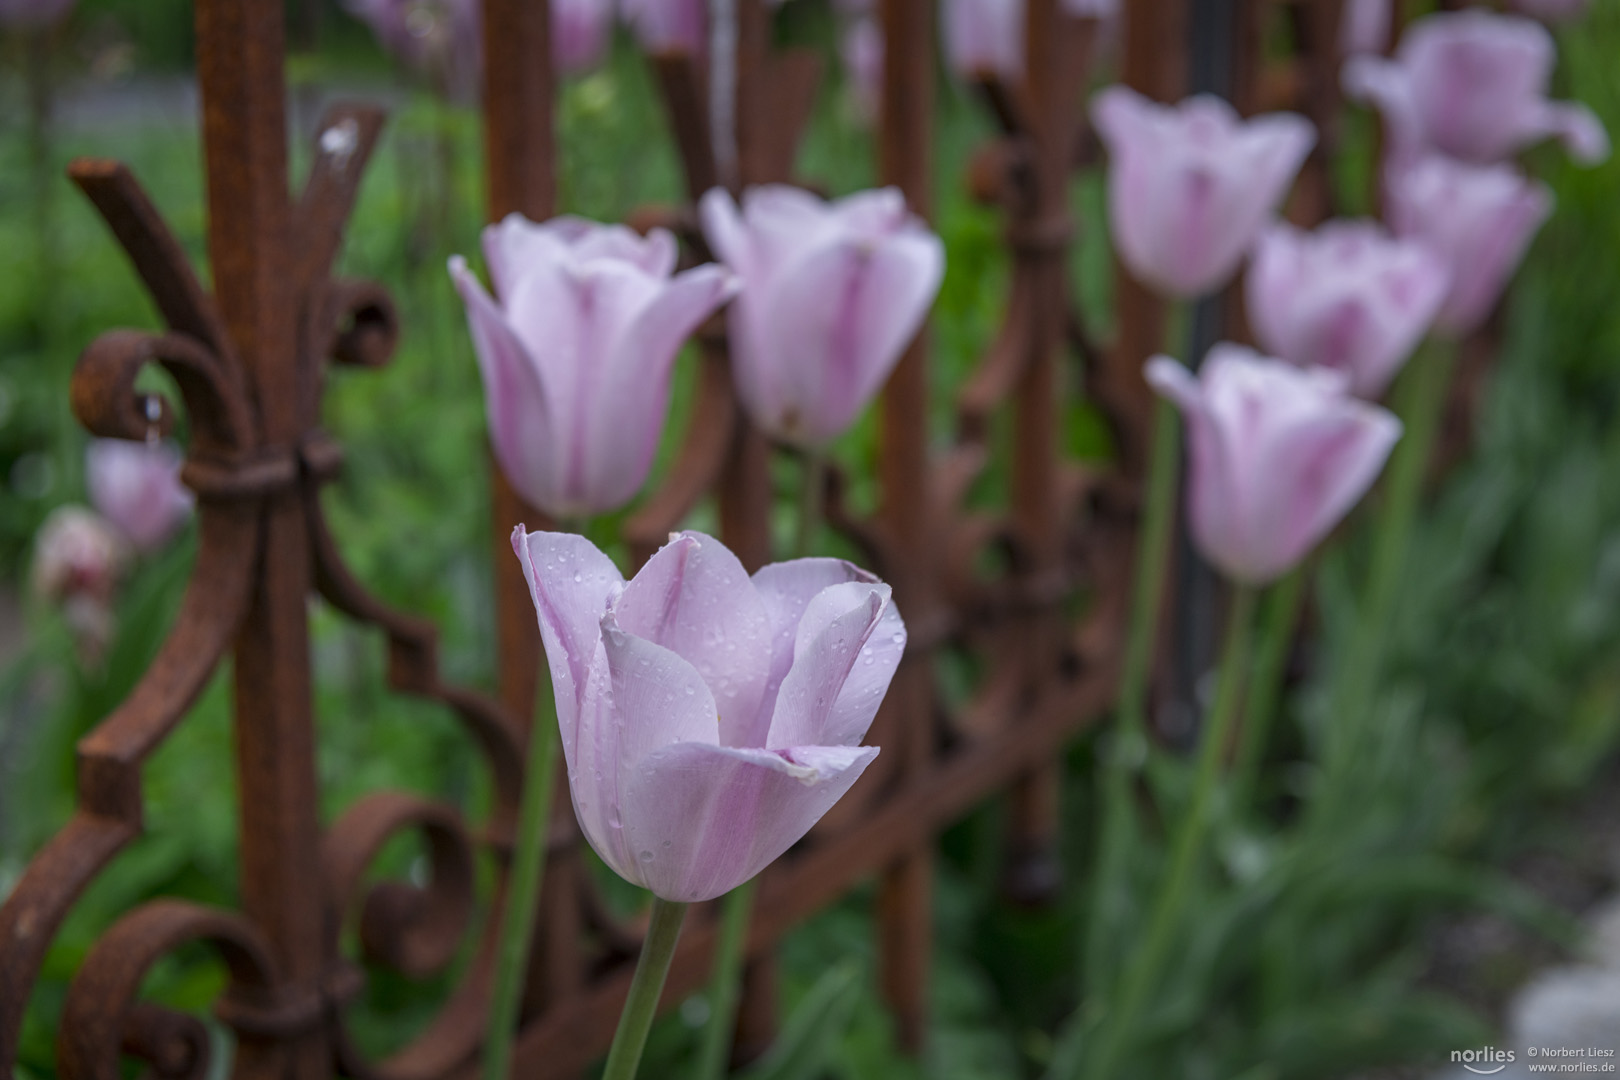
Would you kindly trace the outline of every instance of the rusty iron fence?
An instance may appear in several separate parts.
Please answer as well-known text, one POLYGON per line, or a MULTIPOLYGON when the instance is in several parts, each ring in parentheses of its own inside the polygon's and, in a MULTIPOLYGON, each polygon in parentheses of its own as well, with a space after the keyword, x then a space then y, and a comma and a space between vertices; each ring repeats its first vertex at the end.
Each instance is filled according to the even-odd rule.
MULTIPOLYGON (((190 942, 212 945, 230 974, 214 1015, 236 1034, 234 1073, 242 1077, 446 1080, 476 1075, 502 894, 480 895, 479 860, 505 867, 511 848, 540 653, 533 612, 505 539, 515 521, 542 524, 492 469, 499 688, 493 697, 440 679, 433 626, 381 604, 348 572, 319 497, 343 463, 340 443, 317 426, 325 363, 385 366, 401 329, 386 291, 372 283, 332 277, 334 258, 384 116, 371 107, 336 106, 321 121, 303 191, 289 191, 282 0, 196 0, 212 291, 206 290, 135 177, 115 161, 79 160, 70 173, 128 255, 165 324, 163 332, 109 331, 86 348, 71 381, 73 411, 95 435, 138 439, 171 423, 173 403, 136 391, 137 374, 155 363, 172 375, 191 427, 183 481, 197 493, 201 535, 194 573, 168 640, 131 695, 79 743, 77 812, 36 855, 0 911, 0 1068, 9 1072, 42 960, 77 897, 142 830, 142 763, 179 724, 217 667, 232 662, 241 911, 159 898, 124 914, 86 955, 63 1004, 57 1063, 65 1078, 117 1080, 128 1057, 166 1078, 206 1076, 211 1040, 201 1020, 140 999, 141 981, 159 960, 190 942), (403 792, 375 792, 327 822, 319 814, 306 600, 311 593, 387 635, 390 684, 448 707, 482 751, 495 791, 488 821, 468 823, 457 808, 403 792), (461 963, 462 976, 436 1016, 391 1057, 368 1060, 347 1033, 346 1013, 365 988, 367 963, 423 978, 461 963), (432 869, 425 883, 371 880, 367 870, 385 844, 404 833, 423 839, 432 869)), ((761 878, 739 1042, 757 1047, 772 1031, 772 945, 796 923, 873 876, 882 986, 905 1044, 919 1046, 926 1026, 934 836, 992 793, 1011 793, 1009 888, 1039 894, 1055 858, 1060 748, 1108 710, 1115 680, 1150 407, 1139 364, 1163 343, 1163 306, 1121 272, 1116 288, 1118 335, 1107 349, 1092 341, 1071 305, 1072 171, 1095 157, 1084 116, 1098 24, 1066 14, 1059 0, 1029 0, 1027 75, 1020 86, 987 79, 976 88, 1000 131, 974 155, 965 183, 1001 213, 1012 270, 1002 325, 974 373, 955 393, 954 427, 942 438, 931 428, 927 334, 910 348, 881 398, 880 509, 863 518, 843 499, 846 477, 828 476, 828 519, 894 587, 912 632, 909 650, 871 736, 886 752, 809 838, 761 878), (1111 466, 1067 460, 1059 450, 1058 404, 1088 394, 1111 423, 1119 455, 1111 466), (977 656, 984 674, 967 705, 953 708, 935 690, 935 660, 946 649, 977 656), (968 508, 967 490, 999 454, 1011 479, 1003 508, 968 508)), ((1309 113, 1326 136, 1294 207, 1303 220, 1326 217, 1332 200, 1323 162, 1335 136, 1337 0, 1126 0, 1117 77, 1160 99, 1185 89, 1194 17, 1231 19, 1230 94, 1246 112, 1288 104, 1309 113)), ((514 1069, 528 1077, 575 1075, 607 1048, 637 950, 639 928, 613 914, 592 887, 571 812, 556 815, 514 1069)), ((722 178, 708 112, 705 69, 691 55, 650 56, 692 198, 715 184, 788 180, 821 75, 817 56, 773 47, 765 0, 738 0, 735 178, 722 178)), ((716 495, 723 539, 752 567, 769 558, 770 444, 744 419, 731 390, 722 320, 699 333, 700 374, 688 437, 664 483, 626 524, 626 540, 644 559, 702 498, 716 495)), ((483 111, 490 220, 515 211, 542 219, 554 212, 553 92, 545 0, 485 0, 483 111)), ((936 83, 935 0, 879 0, 887 45, 877 136, 880 177, 930 213, 936 83)), ((710 911, 689 921, 665 993, 675 1002, 705 980, 717 930, 710 911)), ((690 206, 637 215, 675 227, 693 259, 706 257, 690 206)))

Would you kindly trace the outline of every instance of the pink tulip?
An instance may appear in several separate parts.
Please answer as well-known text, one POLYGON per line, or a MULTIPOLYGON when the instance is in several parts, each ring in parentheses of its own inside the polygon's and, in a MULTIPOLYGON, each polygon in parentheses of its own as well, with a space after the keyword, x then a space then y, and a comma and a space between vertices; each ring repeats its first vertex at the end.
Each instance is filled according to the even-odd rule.
POLYGON ((945 54, 951 69, 964 78, 972 78, 982 73, 993 74, 1013 82, 1021 80, 1024 67, 1024 34, 1025 0, 944 0, 942 20, 945 54))
POLYGON ((681 51, 694 56, 704 54, 707 43, 707 0, 622 0, 622 12, 642 48, 649 52, 681 51))
POLYGON ((74 0, 0 0, 0 25, 20 27, 38 27, 52 25, 66 17, 73 7, 74 0))
POLYGON ((804 559, 766 566, 750 579, 734 555, 716 540, 698 533, 677 534, 626 584, 610 559, 577 534, 527 533, 520 526, 512 538, 531 588, 553 681, 562 742, 576 815, 592 848, 621 876, 667 900, 686 902, 716 898, 752 877, 802 837, 859 777, 879 749, 861 745, 905 649, 906 631, 885 584, 837 559, 804 559))
POLYGON ((1350 396, 1342 373, 1320 369, 1304 369, 1225 342, 1212 348, 1197 378, 1169 357, 1154 357, 1145 368, 1149 384, 1180 407, 1190 435, 1189 513, 1193 535, 1203 556, 1233 580, 1246 585, 1265 585, 1289 571, 1336 525, 1374 482, 1402 430, 1399 421, 1388 411, 1350 396))
POLYGON ((171 539, 193 512, 194 498, 178 477, 184 459, 172 444, 135 442, 117 439, 94 439, 88 446, 86 456, 87 487, 92 506, 140 551, 153 552, 171 539))
POLYGON ((850 22, 843 31, 840 50, 841 56, 849 82, 852 96, 861 119, 869 122, 876 116, 881 104, 884 55, 884 37, 882 28, 877 19, 870 16, 861 16, 850 22))
POLYGON ((727 192, 715 188, 702 198, 700 215, 710 247, 743 281, 742 291, 729 312, 733 369, 741 400, 761 429, 791 443, 811 447, 825 444, 849 427, 885 381, 921 325, 941 283, 944 265, 943 245, 922 221, 909 213, 902 195, 895 188, 863 192, 829 203, 794 187, 771 185, 751 189, 744 195, 741 215, 727 192))
POLYGON ((1376 400, 1424 336, 1446 297, 1450 274, 1446 262, 1416 241, 1395 240, 1377 223, 1339 221, 1308 234, 1285 224, 1274 225, 1260 236, 1245 281, 1249 321, 1260 344, 1272 354, 1304 367, 1322 367, 1344 372, 1354 395, 1376 400))
POLYGON ((1450 269, 1450 288, 1434 325, 1449 336, 1460 337, 1477 328, 1494 308, 1539 227, 1551 211, 1552 197, 1546 186, 1526 178, 1509 166, 1474 166, 1433 155, 1413 165, 1391 170, 1387 186, 1387 216, 1397 236, 1420 242, 1444 260, 1450 269))
POLYGON ((602 62, 611 40, 614 11, 613 0, 551 0, 552 57, 560 71, 567 75, 579 74, 597 66, 602 62))
POLYGON ((484 382, 491 437, 498 460, 512 485, 532 504, 561 519, 622 507, 636 494, 649 471, 667 413, 670 372, 681 343, 736 289, 732 277, 719 267, 703 266, 671 276, 677 259, 676 241, 667 231, 655 229, 644 239, 627 229, 564 216, 539 225, 515 214, 483 231, 484 251, 498 301, 490 298, 459 256, 450 260, 450 271, 463 300, 484 382))
POLYGON ((1558 136, 1578 160, 1595 163, 1608 155, 1608 138, 1598 119, 1584 105, 1548 101, 1546 93, 1555 57, 1554 42, 1545 28, 1529 19, 1473 10, 1427 16, 1404 33, 1394 60, 1357 56, 1346 63, 1342 77, 1348 94, 1375 103, 1383 113, 1395 158, 1414 158, 1429 150, 1479 164, 1498 162, 1547 137, 1558 136))
POLYGON ((1118 253, 1134 277, 1174 297, 1191 299, 1215 292, 1233 275, 1261 229, 1277 209, 1315 140, 1311 123, 1295 114, 1277 113, 1242 121, 1228 103, 1209 95, 1194 96, 1173 107, 1157 104, 1121 85, 1104 89, 1093 102, 1092 115, 1098 133, 1109 151, 1108 189, 1111 231, 1118 253))
POLYGON ((1352 56, 1364 53, 1381 54, 1387 49, 1391 32, 1393 0, 1344 0, 1339 30, 1339 49, 1342 55, 1352 56))
POLYGON ((347 10, 368 25, 382 46, 402 61, 435 77, 445 92, 462 99, 476 98, 482 55, 480 0, 343 0, 347 10))
POLYGON ((129 543, 114 526, 92 510, 80 506, 64 505, 52 511, 36 535, 30 587, 38 598, 59 608, 84 662, 93 664, 100 660, 111 641, 115 627, 114 598, 120 580, 129 564, 129 543))

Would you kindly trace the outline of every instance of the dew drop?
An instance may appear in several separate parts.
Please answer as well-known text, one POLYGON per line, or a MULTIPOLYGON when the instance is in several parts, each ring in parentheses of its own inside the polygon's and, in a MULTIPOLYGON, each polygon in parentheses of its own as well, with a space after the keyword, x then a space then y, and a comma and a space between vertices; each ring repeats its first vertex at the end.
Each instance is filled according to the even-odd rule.
POLYGON ((573 581, 577 584, 583 582, 583 576, 580 572, 576 572, 573 576, 573 581))
POLYGON ((654 858, 653 852, 649 850, 645 850, 640 853, 641 860, 645 862, 650 861, 654 858))

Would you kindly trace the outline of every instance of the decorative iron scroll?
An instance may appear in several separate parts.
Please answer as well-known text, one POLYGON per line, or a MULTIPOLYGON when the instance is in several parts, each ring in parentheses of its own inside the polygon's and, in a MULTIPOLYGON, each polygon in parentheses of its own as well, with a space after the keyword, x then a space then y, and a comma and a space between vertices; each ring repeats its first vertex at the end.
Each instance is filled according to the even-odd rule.
MULTIPOLYGON (((177 385, 191 433, 183 479, 198 495, 201 540, 193 576, 168 639, 135 690, 79 744, 78 809, 34 858, 0 911, 0 1070, 11 1067, 28 999, 51 941, 80 893, 142 830, 141 765, 177 726, 229 650, 234 652, 243 912, 160 899, 126 914, 95 945, 72 983, 58 1041, 65 1077, 114 1080, 126 1055, 173 1080, 206 1076, 210 1041, 199 1021, 139 1000, 141 978, 165 954, 199 941, 216 950, 230 978, 214 1014, 237 1034, 234 1074, 252 1078, 471 1079, 477 1066, 501 889, 480 914, 475 863, 482 849, 503 866, 510 849, 539 656, 533 621, 503 540, 517 519, 541 523, 495 478, 501 699, 443 682, 432 625, 384 606, 346 569, 318 496, 342 465, 340 444, 317 427, 324 363, 385 366, 401 331, 388 293, 376 284, 332 279, 332 266, 383 116, 374 109, 343 105, 322 119, 304 192, 288 194, 280 0, 196 0, 214 292, 205 291, 139 183, 118 163, 81 160, 70 172, 127 253, 167 327, 162 333, 111 330, 85 349, 71 383, 74 414, 97 436, 138 439, 171 423, 178 404, 136 391, 139 371, 157 363, 177 385), (482 752, 496 792, 490 821, 474 828, 452 807, 401 792, 372 793, 323 828, 317 818, 305 600, 312 593, 387 636, 390 685, 447 706, 482 752), (346 1033, 345 1014, 366 976, 339 948, 351 933, 368 961, 420 978, 472 955, 436 1018, 386 1061, 367 1060, 346 1033), (425 884, 369 881, 367 867, 393 836, 420 836, 430 869, 425 884)), ((892 584, 912 631, 909 651, 872 733, 886 750, 847 801, 762 878, 749 945, 757 976, 768 977, 771 945, 796 923, 875 874, 883 983, 904 1039, 916 1046, 925 1025, 933 837, 992 792, 1013 793, 1013 889, 1033 898, 1051 887, 1058 751, 1111 703, 1147 410, 1137 369, 1160 335, 1161 314, 1140 290, 1121 282, 1119 340, 1110 352, 1091 341, 1069 304, 1070 172, 1088 151, 1083 109, 1095 23, 1064 14, 1059 0, 1029 0, 1027 75, 1021 86, 986 78, 978 90, 1001 130, 970 164, 970 190, 1001 213, 1013 269, 1003 322, 980 365, 956 396, 954 432, 943 446, 930 435, 928 347, 917 342, 892 377, 881 406, 880 510, 864 519, 844 500, 846 477, 828 475, 828 518, 892 584), (1084 386, 1116 431, 1119 467, 1087 470, 1059 453, 1057 408, 1084 386), (934 657, 947 648, 980 656, 985 676, 968 702, 953 709, 934 692, 934 657), (999 512, 967 508, 967 492, 997 453, 1009 457, 1010 501, 999 512), (1013 417, 1008 446, 992 437, 1001 414, 1013 417)), ((514 1067, 529 1077, 574 1075, 606 1048, 629 980, 639 930, 612 916, 584 873, 571 814, 553 828, 529 997, 514 1067)), ((717 495, 723 539, 750 564, 769 557, 769 444, 743 417, 731 388, 723 324, 704 328, 694 418, 670 474, 625 526, 631 550, 644 559, 704 496, 717 495)), ((487 0, 485 118, 492 217, 554 209, 546 4, 537 0, 487 0)), ((766 0, 738 0, 737 185, 787 179, 820 77, 815 57, 771 48, 766 0)), ((923 214, 930 212, 935 0, 880 0, 887 47, 879 136, 880 172, 923 214)), ((720 179, 704 91, 708 74, 688 55, 652 57, 692 200, 720 179)), ((1125 13, 1124 79, 1162 97, 1169 91, 1162 27, 1177 25, 1178 0, 1131 1, 1125 13)), ((1329 111, 1327 16, 1300 4, 1312 51, 1259 90, 1302 88, 1319 115, 1329 111)), ((691 921, 668 978, 671 999, 702 985, 717 931, 707 914, 691 921)), ((690 206, 635 216, 673 226, 696 258, 706 255, 690 206)), ((744 1019, 744 1037, 770 1025, 762 1013, 744 1019)))

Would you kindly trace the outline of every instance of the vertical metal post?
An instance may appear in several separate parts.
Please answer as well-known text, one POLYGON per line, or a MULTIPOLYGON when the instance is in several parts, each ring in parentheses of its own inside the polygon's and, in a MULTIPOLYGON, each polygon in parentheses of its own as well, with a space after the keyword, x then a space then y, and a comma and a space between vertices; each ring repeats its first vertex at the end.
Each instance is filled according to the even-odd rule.
MULTIPOLYGON (((322 892, 309 886, 322 877, 306 605, 311 585, 307 525, 300 491, 289 489, 268 498, 261 524, 265 544, 250 606, 235 646, 236 764, 240 797, 241 891, 244 911, 261 928, 285 979, 300 993, 316 997, 328 966, 322 892)), ((283 5, 280 0, 198 0, 196 18, 209 220, 209 248, 217 305, 250 378, 266 448, 288 450, 303 435, 299 362, 288 235, 292 223, 287 171, 283 68, 283 5)), ((318 1026, 288 1039, 287 1075, 298 1080, 320 1080, 331 1072, 327 1032, 318 1026)))
MULTIPOLYGON (((935 600, 928 592, 936 575, 927 561, 936 548, 930 537, 933 509, 930 504, 928 448, 929 372, 926 339, 918 337, 891 376, 881 402, 882 448, 880 463, 884 515, 899 549, 908 553, 904 574, 893 581, 896 599, 913 623, 926 622, 935 600)), ((879 130, 880 181, 900 187, 913 211, 927 218, 932 212, 933 65, 934 5, 931 0, 884 0, 881 7, 885 49, 879 130)), ((877 915, 883 992, 895 1013, 901 1043, 912 1052, 920 1049, 925 1035, 932 942, 933 847, 931 841, 915 847, 889 865, 881 876, 877 915)), ((915 777, 932 759, 932 653, 913 644, 896 675, 885 703, 885 742, 898 735, 901 775, 915 777)))

